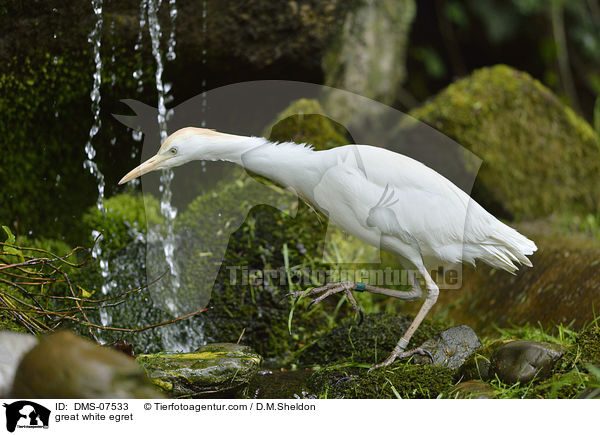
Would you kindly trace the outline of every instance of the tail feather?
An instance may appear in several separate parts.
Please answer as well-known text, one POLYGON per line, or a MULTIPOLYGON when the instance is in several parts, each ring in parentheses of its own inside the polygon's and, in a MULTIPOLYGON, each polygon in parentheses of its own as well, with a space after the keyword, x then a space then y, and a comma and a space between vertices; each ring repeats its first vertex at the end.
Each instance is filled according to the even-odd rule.
POLYGON ((522 264, 529 267, 533 266, 527 255, 531 255, 538 249, 535 243, 512 228, 497 221, 501 224, 497 229, 496 233, 490 236, 488 240, 482 244, 484 252, 481 256, 481 260, 494 267, 498 267, 507 271, 513 273, 519 268, 516 266, 522 264))

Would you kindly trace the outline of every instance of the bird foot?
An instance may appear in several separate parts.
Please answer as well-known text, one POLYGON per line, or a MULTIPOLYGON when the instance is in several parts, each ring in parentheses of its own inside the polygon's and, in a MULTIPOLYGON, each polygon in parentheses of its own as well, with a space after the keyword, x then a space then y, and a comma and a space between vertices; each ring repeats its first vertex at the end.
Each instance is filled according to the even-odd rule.
POLYGON ((342 281, 340 282, 335 282, 329 283, 323 286, 313 288, 313 289, 306 293, 303 291, 299 291, 286 294, 285 297, 301 297, 302 295, 309 296, 313 296, 322 293, 322 294, 314 299, 308 304, 307 309, 310 309, 311 306, 319 303, 331 295, 342 292, 345 294, 355 311, 359 316, 358 326, 362 323, 364 316, 362 310, 358 305, 351 291, 357 288, 357 283, 349 281, 342 281))
POLYGON ((370 372, 376 369, 386 367, 390 365, 397 359, 407 358, 416 354, 427 356, 431 359, 432 363, 434 362, 434 358, 432 354, 428 350, 419 347, 406 351, 402 351, 400 352, 394 351, 390 354, 386 360, 381 363, 374 365, 367 371, 370 372))

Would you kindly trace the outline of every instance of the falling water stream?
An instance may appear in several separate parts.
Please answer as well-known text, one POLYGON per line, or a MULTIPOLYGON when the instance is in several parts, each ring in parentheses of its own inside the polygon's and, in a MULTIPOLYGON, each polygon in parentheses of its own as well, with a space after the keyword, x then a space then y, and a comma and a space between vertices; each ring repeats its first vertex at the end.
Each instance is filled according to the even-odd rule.
MULTIPOLYGON (((150 37, 152 54, 155 65, 154 81, 157 95, 158 123, 161 143, 168 137, 167 122, 174 113, 166 107, 173 99, 171 92, 172 84, 164 81, 163 75, 165 62, 172 61, 176 58, 176 21, 178 14, 176 0, 169 0, 164 2, 168 9, 168 35, 164 48, 163 30, 158 15, 163 0, 140 0, 139 23, 139 31, 134 48, 138 64, 132 75, 137 82, 137 93, 144 92, 143 61, 143 37, 146 30, 150 37)), ((160 179, 160 202, 164 223, 161 230, 148 228, 147 237, 148 249, 160 248, 161 254, 152 260, 160 262, 161 267, 167 266, 171 273, 158 282, 157 302, 174 315, 183 314, 178 299, 180 284, 179 272, 174 254, 176 250, 177 240, 174 231, 174 222, 178 211, 172 203, 172 192, 171 183, 175 174, 170 170, 163 170, 160 179)), ((96 20, 95 24, 88 37, 88 42, 92 45, 95 67, 92 90, 90 94, 93 121, 85 147, 86 159, 83 166, 96 178, 98 189, 97 208, 105 214, 104 201, 105 179, 95 159, 97 152, 93 142, 101 127, 100 108, 103 65, 100 51, 103 26, 103 0, 91 0, 96 20)), ((202 334, 197 330, 191 330, 191 325, 176 324, 161 329, 161 340, 164 348, 175 350, 183 350, 203 342, 202 334), (188 337, 195 337, 191 343, 188 337)), ((116 284, 110 268, 120 270, 121 265, 110 264, 99 243, 95 244, 92 254, 99 262, 103 280, 102 291, 105 295, 111 293, 116 284)), ((113 319, 107 310, 100 310, 100 320, 103 326, 109 325, 113 319)), ((206 98, 206 81, 203 82, 202 126, 205 126, 206 98)), ((202 32, 206 33, 206 0, 202 1, 202 32)), ((142 131, 134 131, 132 135, 135 141, 142 141, 142 131)), ((112 62, 116 61, 114 46, 110 52, 112 62)), ((206 49, 202 49, 203 64, 206 63, 206 49)), ((91 234, 96 239, 100 234, 97 230, 91 234)), ((109 30, 114 33, 114 21, 109 30)), ((137 152, 133 151, 132 157, 136 157, 137 152)))
MULTIPOLYGON (((92 90, 90 94, 93 118, 93 122, 89 132, 89 136, 84 148, 87 158, 84 162, 83 166, 95 177, 98 188, 98 197, 96 203, 99 210, 104 214, 104 195, 105 183, 104 176, 94 159, 96 156, 96 150, 93 144, 93 140, 101 127, 100 110, 101 95, 100 88, 102 81, 102 60, 100 51, 101 45, 101 37, 103 21, 103 5, 102 0, 92 0, 92 4, 96 20, 95 25, 88 37, 88 42, 92 45, 95 67, 92 90)), ((99 260, 102 278, 103 278, 102 291, 105 296, 110 291, 111 285, 109 267, 107 260, 103 258, 100 243, 95 243, 93 250, 92 255, 99 260)), ((100 317, 102 325, 107 325, 111 320, 110 315, 106 309, 100 309, 100 317)), ((96 239, 101 235, 98 231, 93 231, 92 236, 96 239)))
MULTIPOLYGON (((148 227, 147 241, 149 245, 162 244, 162 257, 150 261, 166 262, 171 274, 159 280, 155 294, 160 300, 154 301, 167 309, 174 316, 184 314, 179 298, 180 278, 178 266, 175 260, 175 252, 178 241, 174 229, 174 221, 177 215, 177 210, 172 203, 172 190, 171 185, 174 175, 172 169, 163 170, 160 178, 161 212, 164 218, 164 225, 160 232, 148 227)), ((142 6, 147 12, 147 24, 151 42, 151 49, 155 62, 155 82, 158 100, 158 121, 161 143, 168 137, 167 122, 173 114, 173 110, 167 110, 166 105, 173 100, 170 83, 165 83, 163 79, 164 61, 173 61, 176 57, 175 22, 178 14, 176 0, 169 0, 170 31, 164 56, 161 47, 162 28, 158 16, 158 10, 161 4, 161 0, 142 0, 142 6)), ((189 322, 180 322, 179 324, 169 325, 161 329, 161 338, 162 344, 165 349, 186 351, 204 341, 201 331, 193 329, 189 322)))
MULTIPOLYGON (((170 114, 166 108, 166 103, 169 98, 170 84, 163 83, 163 58, 160 45, 160 40, 162 35, 161 26, 157 15, 161 0, 146 0, 146 7, 148 19, 148 26, 152 47, 152 53, 156 64, 155 81, 158 99, 158 120, 161 144, 167 137, 167 121, 170 114)), ((168 280, 164 282, 171 287, 170 295, 176 295, 180 286, 178 270, 174 255, 176 242, 173 227, 174 220, 177 214, 177 210, 172 204, 172 194, 171 185, 174 175, 171 169, 163 170, 160 179, 161 203, 161 212, 165 219, 164 232, 162 236, 164 256, 171 274, 168 280)), ((171 57, 175 59, 175 40, 173 32, 173 37, 169 37, 167 55, 171 52, 171 57)), ((171 19, 174 20, 177 14, 175 0, 169 2, 171 19)), ((177 309, 172 300, 163 301, 173 313, 177 309)))

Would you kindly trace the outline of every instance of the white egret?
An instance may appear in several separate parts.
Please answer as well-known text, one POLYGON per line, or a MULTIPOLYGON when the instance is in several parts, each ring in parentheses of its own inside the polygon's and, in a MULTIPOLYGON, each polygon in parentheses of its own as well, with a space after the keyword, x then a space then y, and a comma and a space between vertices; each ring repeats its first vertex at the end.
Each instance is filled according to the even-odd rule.
MULTIPOLYGON (((338 226, 366 243, 396 254, 404 267, 417 272, 423 278, 426 291, 425 301, 412 322, 387 359, 372 368, 390 365, 395 359, 425 352, 419 348, 406 350, 412 336, 437 299, 440 290, 429 274, 427 265, 471 263, 478 259, 494 267, 513 273, 519 264, 532 266, 527 256, 537 250, 535 243, 495 218, 464 192, 443 176, 421 163, 406 156, 381 148, 365 145, 348 145, 318 152, 304 144, 270 142, 263 138, 226 134, 207 129, 187 127, 172 134, 164 141, 157 154, 124 176, 119 185, 153 170, 172 168, 194 160, 219 160, 230 161, 293 190, 305 201, 325 214, 338 226)), ((308 295, 321 294, 312 301, 318 303, 332 294, 344 292, 358 313, 358 307, 351 291, 367 291, 407 300, 419 300, 422 296, 422 290, 414 274, 410 274, 411 291, 400 291, 348 281, 329 283, 311 290, 308 295)))

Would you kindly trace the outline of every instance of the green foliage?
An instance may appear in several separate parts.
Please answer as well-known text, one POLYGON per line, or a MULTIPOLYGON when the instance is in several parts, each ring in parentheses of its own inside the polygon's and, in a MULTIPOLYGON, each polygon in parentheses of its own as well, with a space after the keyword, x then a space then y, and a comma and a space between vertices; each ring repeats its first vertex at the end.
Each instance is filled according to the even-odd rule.
POLYGON ((594 214, 589 213, 584 215, 578 215, 571 213, 562 213, 556 217, 556 225, 558 230, 561 235, 565 235, 578 234, 593 238, 600 240, 600 213, 594 214))
MULTIPOLYGON (((18 249, 12 246, 4 246, 3 252, 7 254, 13 255, 17 256, 22 263, 24 260, 22 252, 18 249)), ((7 226, 1 226, 5 232, 7 236, 6 242, 5 240, 6 245, 15 245, 15 237, 7 226)))
POLYGON ((500 333, 500 337, 488 338, 483 342, 486 345, 498 339, 502 340, 513 339, 539 341, 553 343, 568 346, 574 344, 577 338, 577 332, 572 329, 561 324, 557 325, 550 331, 541 325, 534 326, 528 324, 523 326, 504 328, 495 327, 496 331, 500 333))

